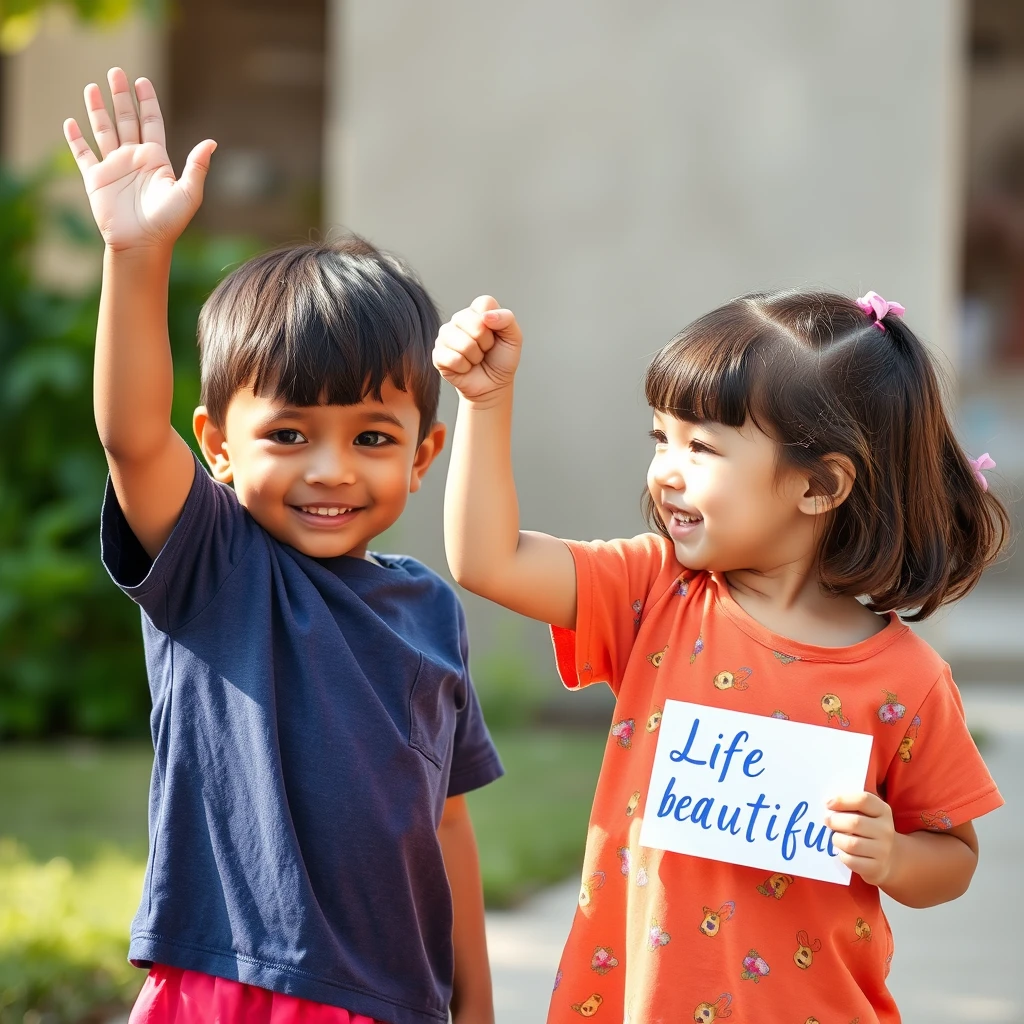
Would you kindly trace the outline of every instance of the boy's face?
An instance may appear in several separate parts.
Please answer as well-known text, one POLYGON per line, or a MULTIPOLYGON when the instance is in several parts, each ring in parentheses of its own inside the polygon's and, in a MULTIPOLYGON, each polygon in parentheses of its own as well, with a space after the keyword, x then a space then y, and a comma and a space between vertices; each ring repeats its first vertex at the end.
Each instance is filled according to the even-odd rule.
POLYGON ((257 523, 278 540, 312 557, 365 556, 369 542, 399 519, 410 493, 419 489, 422 477, 444 444, 445 426, 437 423, 419 444, 420 411, 411 392, 403 392, 386 379, 379 402, 370 396, 354 406, 326 405, 290 407, 277 398, 255 396, 250 388, 238 390, 228 405, 222 429, 218 428, 201 407, 195 414, 195 430, 214 476, 222 482, 232 482, 240 501, 257 523))

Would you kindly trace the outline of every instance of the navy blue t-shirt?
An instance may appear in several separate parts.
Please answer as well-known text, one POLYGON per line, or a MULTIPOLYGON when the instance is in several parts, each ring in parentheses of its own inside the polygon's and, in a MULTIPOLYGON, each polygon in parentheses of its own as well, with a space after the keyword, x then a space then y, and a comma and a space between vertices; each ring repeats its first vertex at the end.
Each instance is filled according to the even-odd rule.
POLYGON ((140 605, 153 708, 151 722, 155 751, 149 814, 150 849, 141 904, 132 926, 129 959, 143 967, 155 962, 229 978, 399 1024, 447 1021, 453 971, 451 896, 436 832, 446 798, 482 786, 503 773, 468 675, 464 615, 454 591, 432 571, 409 557, 313 559, 276 540, 252 520, 231 489, 212 480, 197 462, 194 482, 175 529, 155 560, 150 560, 127 524, 109 482, 102 515, 103 562, 117 584, 140 605))

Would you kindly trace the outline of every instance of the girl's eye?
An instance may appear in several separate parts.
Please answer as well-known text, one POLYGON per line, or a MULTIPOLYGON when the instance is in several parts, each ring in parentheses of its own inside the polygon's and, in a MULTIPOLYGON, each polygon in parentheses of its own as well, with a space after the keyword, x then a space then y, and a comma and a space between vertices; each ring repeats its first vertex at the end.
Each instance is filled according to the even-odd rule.
POLYGON ((395 439, 389 435, 378 431, 364 431, 356 437, 354 442, 356 446, 379 447, 395 443, 395 439))
POLYGON ((269 433, 268 437, 276 443, 288 446, 299 444, 305 442, 306 438, 298 430, 291 428, 282 428, 269 433))
POLYGON ((698 439, 692 439, 689 444, 690 450, 694 453, 707 453, 714 454, 714 450, 698 439))
POLYGON ((664 431, 654 429, 654 430, 649 431, 649 437, 657 444, 663 444, 667 443, 667 437, 664 431))

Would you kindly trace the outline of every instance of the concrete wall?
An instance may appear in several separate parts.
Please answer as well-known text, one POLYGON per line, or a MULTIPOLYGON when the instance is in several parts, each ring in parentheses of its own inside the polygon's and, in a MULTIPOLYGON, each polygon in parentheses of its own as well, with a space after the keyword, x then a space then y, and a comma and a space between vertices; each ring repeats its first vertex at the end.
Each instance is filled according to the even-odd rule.
MULTIPOLYGON (((629 5, 612 0, 519 0, 515 4, 456 0, 435 4, 334 0, 327 182, 328 221, 354 229, 409 258, 448 313, 487 291, 517 311, 527 332, 514 442, 523 526, 576 537, 629 535, 641 529, 638 502, 649 454, 649 420, 639 387, 647 358, 688 320, 739 292, 800 284, 826 285, 857 295, 871 287, 906 304, 914 327, 953 358, 960 173, 963 11, 958 0, 860 0, 855 4, 799 0, 665 0, 629 5)), ((435 565, 443 565, 440 507, 444 470, 441 466, 401 527, 395 541, 435 565)), ((495 618, 469 600, 478 643, 492 644, 495 618)), ((527 646, 541 652, 544 631, 526 627, 527 646)))
MULTIPOLYGON (((105 77, 108 67, 122 65, 131 80, 143 75, 151 78, 159 90, 164 84, 163 32, 159 25, 137 15, 111 26, 86 26, 76 20, 68 9, 57 7, 46 9, 39 32, 27 47, 3 62, 4 88, 3 138, 0 142, 0 154, 17 169, 31 172, 58 154, 67 152, 61 128, 66 117, 75 117, 92 142, 82 95, 84 86, 91 81, 99 82, 107 94, 105 77)), ((99 254, 90 260, 56 240, 46 240, 40 249, 39 269, 52 283, 75 285, 99 273, 99 254)), ((73 206, 89 217, 89 207, 78 171, 69 159, 68 173, 50 188, 54 200, 73 206)))

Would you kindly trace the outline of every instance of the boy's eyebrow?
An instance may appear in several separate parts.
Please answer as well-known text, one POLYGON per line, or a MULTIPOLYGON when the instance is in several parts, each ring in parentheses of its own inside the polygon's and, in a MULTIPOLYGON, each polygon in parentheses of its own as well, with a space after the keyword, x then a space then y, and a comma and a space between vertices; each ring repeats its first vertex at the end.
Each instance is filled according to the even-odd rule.
POLYGON ((385 422, 404 429, 406 425, 396 415, 385 409, 374 409, 366 411, 365 415, 367 422, 385 422))
MULTIPOLYGON (((362 414, 366 422, 372 423, 379 422, 387 423, 403 429, 406 425, 394 414, 382 407, 368 409, 362 414)), ((303 419, 309 412, 300 407, 285 406, 274 410, 264 418, 264 422, 269 423, 279 419, 303 419)))

